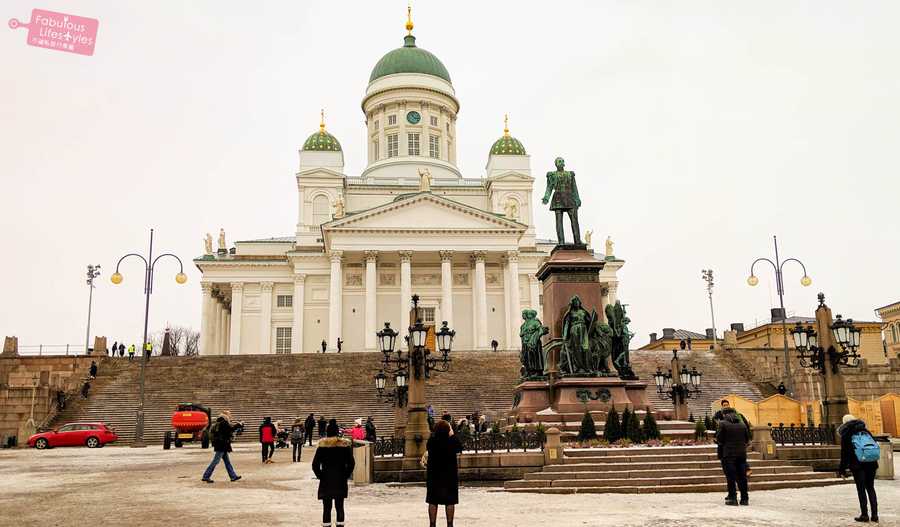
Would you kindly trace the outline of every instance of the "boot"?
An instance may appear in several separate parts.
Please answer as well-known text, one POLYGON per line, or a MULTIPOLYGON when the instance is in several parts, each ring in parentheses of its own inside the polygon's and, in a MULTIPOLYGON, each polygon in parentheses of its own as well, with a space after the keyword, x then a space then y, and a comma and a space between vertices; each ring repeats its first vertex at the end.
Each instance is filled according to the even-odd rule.
POLYGON ((867 513, 864 513, 859 516, 854 518, 855 521, 860 522, 867 522, 871 521, 867 513))

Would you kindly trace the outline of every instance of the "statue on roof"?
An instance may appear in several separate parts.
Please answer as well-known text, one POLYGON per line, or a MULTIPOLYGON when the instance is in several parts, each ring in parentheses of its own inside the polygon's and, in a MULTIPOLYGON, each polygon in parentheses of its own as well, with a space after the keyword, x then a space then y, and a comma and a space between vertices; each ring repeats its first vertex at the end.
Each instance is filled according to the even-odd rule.
POLYGON ((428 168, 423 169, 419 169, 418 173, 420 177, 420 181, 419 192, 431 192, 431 187, 432 177, 428 168))
POLYGON ((615 259, 613 251, 614 243, 609 235, 606 240, 605 253, 605 259, 610 260, 615 259))
POLYGON ((517 201, 511 198, 507 198, 504 204, 504 215, 509 219, 514 220, 518 220, 518 206, 517 201))
POLYGON ((213 255, 213 241, 212 237, 210 233, 206 233, 204 240, 204 255, 213 255))
POLYGON ((345 217, 345 204, 343 198, 339 196, 334 204, 334 213, 333 215, 334 219, 339 219, 345 217))
POLYGON ((547 173, 546 177, 547 185, 545 194, 541 202, 545 204, 550 203, 550 208, 555 214, 558 245, 565 245, 563 218, 565 212, 569 217, 573 233, 573 241, 575 245, 582 245, 580 230, 578 222, 578 208, 582 205, 578 192, 574 171, 565 171, 565 160, 558 156, 555 161, 556 170, 547 173))
POLYGON ((220 232, 218 238, 218 248, 220 252, 225 251, 227 252, 227 247, 225 235, 225 232, 223 228, 220 228, 220 232))

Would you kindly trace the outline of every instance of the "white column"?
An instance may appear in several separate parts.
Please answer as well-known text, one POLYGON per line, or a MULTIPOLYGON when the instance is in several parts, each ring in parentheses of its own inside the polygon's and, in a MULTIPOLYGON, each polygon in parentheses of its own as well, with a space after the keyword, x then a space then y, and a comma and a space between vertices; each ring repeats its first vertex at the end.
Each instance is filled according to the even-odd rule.
POLYGON ((412 294, 411 281, 411 265, 412 251, 399 251, 401 261, 400 272, 400 280, 399 325, 395 330, 404 335, 405 331, 410 325, 409 314, 411 307, 411 298, 412 294))
POLYGON ((291 341, 291 354, 303 353, 303 324, 305 296, 305 284, 306 274, 294 274, 293 307, 293 319, 291 341))
POLYGON ((488 349, 489 345, 487 327, 487 305, 485 264, 486 251, 474 251, 473 253, 475 260, 475 284, 477 307, 476 311, 477 321, 477 348, 482 349, 488 349))
POLYGON ((213 355, 213 341, 211 319, 213 307, 211 294, 212 286, 209 282, 201 282, 202 299, 201 302, 201 325, 199 349, 201 355, 213 355))
POLYGON ((510 312, 507 317, 507 325, 510 329, 510 339, 507 343, 507 349, 519 349, 521 345, 520 339, 514 337, 517 335, 518 320, 521 320, 521 300, 519 278, 518 259, 519 255, 518 251, 509 251, 507 255, 509 281, 508 286, 510 298, 510 312))
POLYGON ((212 344, 213 355, 221 355, 222 343, 223 338, 222 331, 221 317, 222 311, 222 304, 215 296, 213 299, 213 314, 211 322, 211 326, 213 327, 213 340, 212 344))
POLYGON ((510 281, 510 272, 509 261, 505 255, 503 258, 503 283, 504 305, 504 311, 503 338, 502 345, 504 349, 512 349, 512 332, 511 330, 512 324, 510 319, 513 312, 511 300, 510 281))
POLYGON ((452 260, 453 252, 448 250, 439 252, 441 260, 441 285, 442 289, 441 308, 442 319, 447 321, 449 327, 454 329, 453 312, 453 295, 452 286, 453 282, 452 271, 452 260))
POLYGON ((260 348, 258 352, 262 354, 268 354, 272 353, 271 340, 272 298, 273 282, 262 282, 260 285, 260 348))
POLYGON ((609 304, 614 305, 617 300, 617 292, 618 282, 610 282, 608 286, 608 300, 609 304))
POLYGON ((471 300, 472 324, 471 332, 472 338, 472 350, 478 349, 478 320, 479 316, 478 309, 478 295, 476 286, 475 269, 475 256, 470 254, 469 281, 471 289, 471 300))
POLYGON ((531 308, 537 311, 539 320, 543 320, 542 307, 540 304, 540 283, 535 275, 531 274, 527 277, 529 278, 530 294, 530 304, 531 308))
POLYGON ((342 251, 331 251, 330 256, 331 267, 330 274, 329 320, 328 350, 336 350, 337 340, 341 337, 342 325, 342 285, 343 281, 342 276, 342 251))
POLYGON ((223 308, 223 328, 224 336, 223 355, 226 355, 230 353, 230 342, 231 329, 230 325, 231 321, 231 312, 227 309, 223 308))
POLYGON ((365 285, 365 331, 364 342, 366 351, 376 351, 377 311, 377 261, 378 251, 365 251, 366 266, 365 285))
POLYGON ((228 355, 236 355, 240 354, 241 329, 242 317, 243 295, 243 282, 231 282, 232 295, 231 304, 231 315, 229 337, 229 346, 228 355))

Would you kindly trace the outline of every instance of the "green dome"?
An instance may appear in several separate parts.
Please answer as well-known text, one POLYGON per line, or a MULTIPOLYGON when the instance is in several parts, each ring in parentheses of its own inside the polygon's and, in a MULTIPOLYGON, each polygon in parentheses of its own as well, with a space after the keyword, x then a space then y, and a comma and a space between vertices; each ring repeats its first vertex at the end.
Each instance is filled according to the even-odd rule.
POLYGON ((451 82, 449 72, 437 57, 424 49, 416 47, 414 35, 407 35, 404 39, 404 46, 390 51, 380 59, 371 72, 369 82, 388 75, 403 73, 417 73, 435 76, 451 82))
POLYGON ((304 151, 342 151, 340 144, 334 136, 322 129, 321 130, 310 135, 304 143, 302 149, 304 151))
POLYGON ((526 150, 520 141, 513 137, 508 135, 504 135, 494 143, 490 150, 490 155, 526 155, 526 150))

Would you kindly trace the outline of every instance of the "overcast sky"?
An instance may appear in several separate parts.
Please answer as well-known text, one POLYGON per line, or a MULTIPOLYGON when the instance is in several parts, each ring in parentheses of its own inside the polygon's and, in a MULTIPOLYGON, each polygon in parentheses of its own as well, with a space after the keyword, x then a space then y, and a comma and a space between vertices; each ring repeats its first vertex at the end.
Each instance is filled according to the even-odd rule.
MULTIPOLYGON (((715 304, 718 327, 766 319, 777 301, 772 268, 759 268, 760 286, 746 286, 749 265, 757 256, 773 256, 772 235, 778 234, 783 256, 804 261, 814 286, 800 287, 801 268, 785 266, 788 313, 811 315, 821 290, 834 310, 857 319, 874 320, 874 308, 900 300, 900 181, 898 175, 900 144, 900 3, 893 1, 755 1, 428 2, 414 2, 416 44, 436 54, 448 68, 461 105, 458 123, 458 162, 466 178, 483 177, 489 146, 501 135, 503 113, 510 113, 510 129, 529 151, 539 196, 555 156, 565 156, 583 194, 582 227, 594 231, 595 246, 611 234, 622 259, 620 298, 629 305, 635 347, 648 341, 647 334, 668 326, 702 331, 711 324, 701 268, 715 269, 715 304)), ((151 329, 175 323, 200 327, 200 273, 189 261, 202 252, 201 236, 224 226, 229 240, 294 234, 297 148, 318 126, 319 108, 326 108, 328 129, 343 143, 347 175, 358 175, 365 166, 365 131, 360 104, 372 67, 384 53, 403 44, 406 2, 55 1, 5 0, 0 18, 28 20, 33 7, 100 19, 95 55, 84 56, 27 46, 25 30, 0 29, 0 251, 0 333, 19 336, 20 346, 84 342, 88 290, 84 280, 86 263, 102 264, 103 274, 94 293, 93 333, 139 342, 143 316, 142 269, 136 260, 124 264, 125 283, 112 287, 108 278, 121 254, 147 250, 148 229, 156 228, 155 251, 175 252, 187 263, 188 285, 175 285, 176 262, 160 262, 151 307, 151 329)), ((535 212, 539 236, 552 237, 552 214, 543 208, 535 212)))

